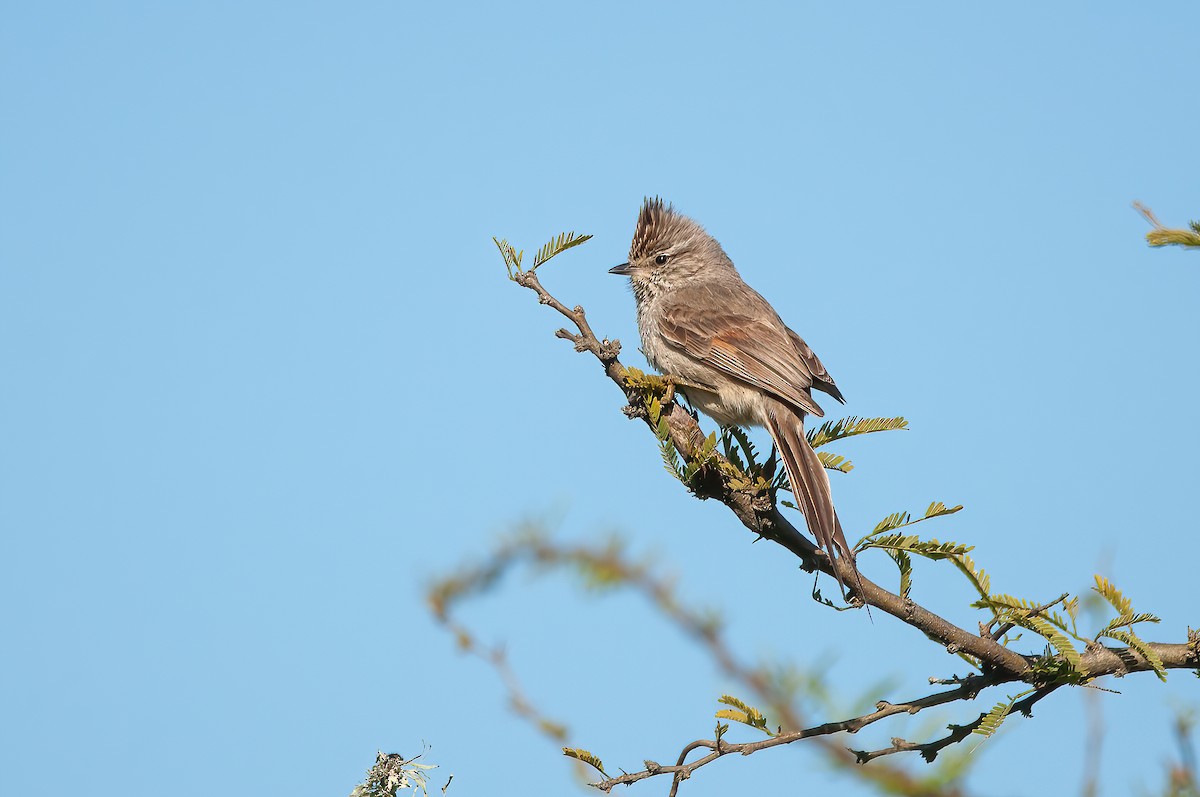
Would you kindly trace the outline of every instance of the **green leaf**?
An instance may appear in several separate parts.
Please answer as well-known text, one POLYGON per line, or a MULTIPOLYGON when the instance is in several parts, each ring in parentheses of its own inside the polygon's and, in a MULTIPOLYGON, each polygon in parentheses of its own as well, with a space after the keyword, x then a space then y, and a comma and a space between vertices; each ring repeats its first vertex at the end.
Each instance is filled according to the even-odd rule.
POLYGON ((1097 585, 1093 588, 1110 603, 1119 614, 1124 615, 1133 613, 1131 601, 1107 579, 1099 575, 1093 576, 1097 585))
POLYGON ((1069 664, 1073 671, 1086 674, 1082 664, 1080 654, 1067 637, 1067 633, 1075 636, 1063 620, 1056 615, 1047 614, 1045 608, 1037 614, 1032 614, 1042 607, 1035 602, 1004 594, 998 594, 985 597, 972 603, 973 607, 991 609, 995 614, 995 621, 1006 623, 1032 631, 1043 637, 1069 664))
POLYGON ((911 523, 911 514, 907 512, 896 512, 886 517, 877 524, 871 534, 875 535, 905 526, 911 523))
POLYGON ((1170 245, 1176 245, 1187 248, 1200 248, 1200 230, 1196 229, 1193 221, 1191 230, 1173 229, 1162 228, 1146 233, 1146 239, 1150 246, 1159 247, 1170 245))
POLYGON ((1031 601, 1004 594, 997 594, 988 596, 973 603, 972 606, 980 608, 991 608, 1015 612, 1032 611, 1039 605, 1031 601))
POLYGON ((882 534, 927 520, 957 513, 963 509, 961 504, 948 509, 943 502, 932 502, 922 517, 913 519, 910 513, 902 511, 890 514, 878 523, 870 533, 861 538, 855 546, 854 551, 864 550, 869 547, 880 547, 869 544, 872 539, 882 534))
POLYGON ((842 456, 822 451, 817 451, 817 456, 824 468, 845 473, 849 473, 853 468, 853 463, 842 456))
POLYGON ((908 599, 911 591, 911 583, 912 565, 911 558, 906 551, 899 550, 891 550, 887 552, 892 559, 896 562, 900 572, 900 583, 899 594, 903 599, 908 599))
POLYGON ((513 246, 505 239, 498 239, 493 236, 493 240, 505 261, 509 279, 514 279, 514 272, 521 272, 521 262, 523 255, 523 251, 517 252, 513 246))
POLYGON ((568 233, 562 233, 556 238, 551 240, 540 248, 535 255, 532 269, 535 270, 550 259, 567 250, 583 243, 590 239, 591 235, 577 236, 573 231, 568 233))
POLYGON ((952 541, 940 542, 936 539, 922 540, 915 535, 893 534, 869 540, 860 547, 864 548, 876 548, 896 550, 903 550, 935 561, 942 559, 960 556, 972 550, 973 546, 964 545, 952 541))
POLYGON ((737 447, 745 456, 747 468, 744 469, 748 471, 761 469, 757 460, 757 453, 745 430, 736 426, 727 427, 724 431, 737 443, 737 447))
POLYGON ((953 558, 952 561, 960 572, 964 575, 981 596, 987 597, 990 590, 990 577, 982 568, 978 568, 968 554, 964 553, 953 558))
POLYGON ((1021 615, 1014 614, 1004 618, 1018 626, 1033 631, 1046 639, 1071 666, 1075 670, 1079 672, 1086 672, 1082 665, 1080 654, 1071 643, 1064 633, 1057 628, 1044 617, 1040 615, 1033 616, 1025 614, 1021 615))
POLYGON ((925 513, 923 519, 928 519, 957 513, 963 509, 963 505, 957 505, 951 508, 947 508, 943 502, 935 501, 930 504, 925 513))
POLYGON ((823 422, 816 430, 807 430, 806 435, 811 446, 815 449, 834 441, 858 435, 907 428, 908 424, 904 417, 884 418, 861 418, 853 416, 839 420, 823 422))
POLYGON ((767 726, 766 720, 759 710, 730 695, 723 695, 718 702, 735 708, 716 711, 716 718, 732 720, 761 730, 769 736, 775 735, 767 726))
POLYGON ((1141 622, 1157 623, 1161 622, 1161 618, 1149 613, 1134 613, 1132 614, 1122 614, 1114 618, 1097 634, 1097 638, 1106 634, 1110 630, 1128 627, 1141 622))
POLYGON ((972 732, 987 738, 994 735, 1011 711, 1016 699, 1011 698, 1006 702, 999 702, 988 712, 984 715, 980 723, 972 732))
POLYGON ((723 453, 725 457, 739 472, 746 473, 748 469, 746 464, 741 457, 741 450, 734 440, 734 438, 729 428, 723 428, 721 435, 721 440, 723 453))
POLYGON ((591 766, 596 769, 607 778, 608 776, 604 769, 600 759, 586 750, 579 748, 573 748, 563 747, 563 753, 567 756, 573 758, 591 766))
POLYGON ((1140 653, 1147 661, 1161 681, 1167 681, 1167 673, 1160 656, 1142 639, 1130 630, 1118 630, 1114 629, 1103 632, 1105 636, 1121 642, 1140 653))

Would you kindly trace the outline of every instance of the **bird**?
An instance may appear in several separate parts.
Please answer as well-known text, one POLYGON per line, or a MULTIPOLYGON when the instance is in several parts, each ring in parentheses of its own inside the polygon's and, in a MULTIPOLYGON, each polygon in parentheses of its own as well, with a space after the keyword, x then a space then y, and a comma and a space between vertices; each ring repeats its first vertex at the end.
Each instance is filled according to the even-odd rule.
POLYGON ((834 558, 848 564, 861 589, 861 579, 834 506, 827 472, 807 439, 803 424, 806 416, 825 416, 811 393, 815 387, 843 404, 845 400, 831 375, 808 344, 783 322, 770 303, 745 282, 719 242, 700 225, 658 198, 645 200, 640 210, 627 261, 610 269, 608 273, 630 277, 643 353, 650 365, 676 384, 690 404, 722 426, 765 426, 782 460, 797 503, 819 548, 826 553, 843 595, 847 590, 834 558))

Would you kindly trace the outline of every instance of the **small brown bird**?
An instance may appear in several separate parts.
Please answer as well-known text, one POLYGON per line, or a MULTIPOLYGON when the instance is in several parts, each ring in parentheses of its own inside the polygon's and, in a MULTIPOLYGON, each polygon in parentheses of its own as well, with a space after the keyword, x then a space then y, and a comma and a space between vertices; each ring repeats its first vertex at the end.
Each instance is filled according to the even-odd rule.
MULTIPOLYGON (((804 414, 825 415, 812 396, 813 386, 841 402, 845 402, 832 377, 803 339, 784 324, 770 304, 744 282, 720 244, 697 223, 656 199, 647 199, 639 214, 628 262, 611 269, 610 273, 629 276, 637 306, 638 327, 648 362, 666 376, 676 378, 689 402, 723 426, 765 426, 781 456, 797 502, 818 545, 834 560, 835 556, 848 563, 855 574, 854 555, 845 538, 832 501, 828 475, 804 434, 804 414)), ((844 592, 845 585, 835 566, 834 573, 844 592)))

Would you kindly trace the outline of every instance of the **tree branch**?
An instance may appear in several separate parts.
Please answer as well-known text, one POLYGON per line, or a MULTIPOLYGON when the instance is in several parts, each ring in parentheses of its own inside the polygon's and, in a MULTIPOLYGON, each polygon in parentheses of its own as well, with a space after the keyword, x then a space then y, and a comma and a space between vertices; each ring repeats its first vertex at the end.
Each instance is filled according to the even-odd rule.
MULTIPOLYGON (((891 747, 873 751, 854 751, 860 763, 867 763, 877 758, 900 752, 917 752, 928 762, 933 762, 943 749, 966 739, 982 725, 989 712, 984 712, 975 720, 965 725, 949 725, 950 733, 943 737, 926 743, 914 743, 894 737, 891 747)), ((1031 716, 1031 709, 1034 704, 1057 689, 1059 685, 1038 688, 1029 696, 1013 704, 1009 712, 1019 712, 1026 716, 1031 716)))
MULTIPOLYGON (((910 600, 890 592, 866 578, 852 575, 849 564, 838 561, 842 582, 852 586, 863 602, 894 616, 941 643, 952 653, 964 652, 986 662, 992 667, 1018 676, 1028 671, 1031 665, 1026 658, 991 639, 972 634, 910 600)), ((806 570, 817 569, 829 575, 835 574, 829 559, 788 520, 779 512, 776 505, 759 494, 731 487, 730 478, 723 468, 716 468, 716 485, 706 485, 702 497, 720 499, 750 532, 779 544, 800 558, 806 570)), ((540 303, 549 305, 577 325, 578 334, 560 329, 555 335, 573 342, 577 351, 592 353, 601 362, 607 376, 623 390, 630 405, 626 415, 642 418, 648 426, 652 425, 637 389, 630 387, 626 379, 627 371, 617 358, 620 350, 620 341, 598 340, 588 324, 582 307, 568 308, 545 289, 534 271, 517 271, 512 279, 520 285, 536 292, 540 303)), ((692 457, 697 453, 704 437, 695 418, 680 405, 672 401, 667 417, 672 442, 683 457, 692 457)), ((728 463, 718 452, 714 457, 728 463)))
MULTIPOLYGON (((673 767, 648 762, 645 770, 607 778, 593 785, 605 791, 662 774, 673 774, 672 794, 695 770, 729 753, 749 754, 809 738, 825 736, 842 731, 852 732, 899 713, 916 713, 928 707, 974 698, 983 688, 1019 681, 1034 685, 1034 692, 1011 707, 1027 715, 1034 704, 1063 685, 1085 683, 1101 676, 1158 670, 1154 663, 1135 648, 1111 648, 1091 641, 1074 668, 1063 657, 1022 655, 999 642, 1016 625, 1006 621, 993 633, 982 624, 977 635, 953 624, 905 596, 900 596, 851 571, 851 565, 843 560, 832 561, 779 512, 771 492, 734 487, 732 474, 741 471, 717 451, 706 454, 720 465, 709 469, 688 485, 700 498, 715 498, 728 507, 749 531, 779 544, 798 557, 806 570, 840 576, 857 600, 900 619, 954 653, 966 653, 980 662, 982 673, 956 680, 955 688, 899 704, 880 702, 874 712, 838 722, 826 723, 748 743, 728 743, 722 739, 693 741, 684 748, 673 767), (700 748, 711 752, 688 764, 687 756, 700 748)), ((540 303, 549 305, 574 324, 578 332, 561 329, 555 335, 572 342, 578 352, 591 352, 599 361, 609 379, 622 389, 628 403, 624 411, 631 418, 641 418, 655 433, 643 385, 634 384, 627 369, 619 361, 620 341, 595 338, 582 307, 569 308, 546 291, 534 271, 517 268, 511 279, 538 295, 540 303)), ((663 397, 660 418, 665 418, 671 443, 688 460, 696 459, 705 438, 694 415, 667 396, 663 397)), ((943 749, 966 738, 984 722, 987 712, 968 725, 952 726, 949 735, 922 745, 897 739, 889 749, 855 752, 860 763, 897 752, 916 751, 930 761, 943 749)), ((1200 668, 1200 635, 1190 631, 1187 644, 1143 643, 1167 668, 1200 668)), ((1065 595, 1048 604, 1027 609, 1022 615, 1032 620, 1065 599, 1065 595)))

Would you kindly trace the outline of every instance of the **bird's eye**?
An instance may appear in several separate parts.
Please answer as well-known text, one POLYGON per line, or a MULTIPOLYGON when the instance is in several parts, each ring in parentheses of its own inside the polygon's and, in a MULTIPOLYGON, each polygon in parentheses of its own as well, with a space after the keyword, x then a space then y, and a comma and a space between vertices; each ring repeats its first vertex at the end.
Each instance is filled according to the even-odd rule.
POLYGON ((661 254, 655 257, 655 263, 659 265, 665 265, 668 261, 668 255, 664 254, 661 254))

